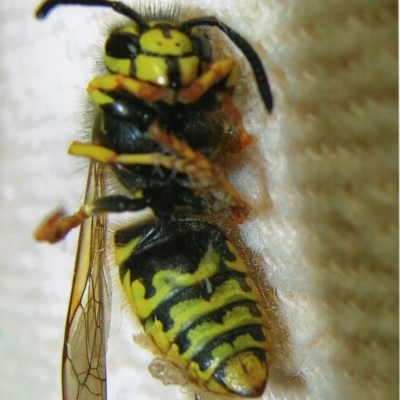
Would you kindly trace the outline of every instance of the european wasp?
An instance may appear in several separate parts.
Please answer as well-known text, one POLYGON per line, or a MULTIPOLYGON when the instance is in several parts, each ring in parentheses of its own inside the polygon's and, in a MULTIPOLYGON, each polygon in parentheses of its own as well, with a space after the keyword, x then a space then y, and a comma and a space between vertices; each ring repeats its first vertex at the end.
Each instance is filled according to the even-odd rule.
POLYGON ((262 98, 268 111, 272 110, 272 98, 267 78, 260 59, 247 41, 215 17, 201 17, 178 22, 171 18, 140 14, 121 2, 102 0, 48 0, 39 7, 36 16, 43 19, 57 5, 78 5, 107 7, 128 18, 130 22, 113 30, 105 44, 104 63, 108 73, 93 79, 86 90, 98 110, 90 143, 73 142, 68 150, 71 155, 88 158, 90 162, 85 201, 77 212, 68 216, 57 210, 36 231, 35 238, 53 243, 59 241, 74 227, 81 226, 75 273, 66 325, 62 365, 63 398, 68 400, 85 399, 106 399, 106 349, 108 317, 105 306, 110 292, 105 279, 106 258, 105 254, 106 214, 152 210, 152 215, 131 226, 117 230, 114 236, 114 257, 127 300, 161 361, 178 369, 186 381, 195 387, 195 399, 200 399, 201 393, 244 398, 260 397, 264 390, 268 373, 267 360, 268 330, 260 296, 244 262, 231 242, 212 220, 213 215, 230 215, 237 223, 245 219, 250 209, 217 165, 220 155, 239 151, 251 142, 251 137, 243 127, 241 115, 231 100, 238 74, 238 63, 233 57, 215 58, 207 32, 216 27, 239 48, 251 66, 262 98), (119 194, 107 194, 105 174, 111 174, 123 189, 119 194))

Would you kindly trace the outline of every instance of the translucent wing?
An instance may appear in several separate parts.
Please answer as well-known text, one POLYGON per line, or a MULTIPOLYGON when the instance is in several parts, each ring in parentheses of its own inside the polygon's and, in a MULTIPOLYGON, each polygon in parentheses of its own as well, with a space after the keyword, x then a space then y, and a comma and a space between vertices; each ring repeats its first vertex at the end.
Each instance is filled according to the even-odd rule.
MULTIPOLYGON (((106 344, 108 337, 110 314, 110 293, 111 287, 108 283, 108 275, 105 263, 105 247, 106 219, 104 215, 90 217, 84 221, 81 227, 68 314, 66 323, 62 365, 62 387, 64 400, 106 400, 106 344)), ((104 166, 98 163, 90 162, 85 199, 86 203, 103 196, 105 191, 104 166)))

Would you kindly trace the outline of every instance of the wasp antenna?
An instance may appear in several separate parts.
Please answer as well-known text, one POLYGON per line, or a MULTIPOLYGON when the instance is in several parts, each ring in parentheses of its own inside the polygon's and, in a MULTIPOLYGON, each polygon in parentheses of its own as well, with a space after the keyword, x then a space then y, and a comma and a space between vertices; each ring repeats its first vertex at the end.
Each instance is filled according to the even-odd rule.
POLYGON ((271 91, 267 76, 261 61, 257 54, 247 40, 246 40, 236 32, 220 21, 215 17, 202 17, 198 18, 192 19, 182 24, 181 27, 184 30, 189 29, 195 26, 199 26, 203 25, 208 26, 215 26, 225 33, 229 38, 242 52, 249 62, 252 68, 261 96, 266 107, 269 112, 272 112, 273 106, 273 100, 271 91))
POLYGON ((36 16, 39 20, 45 18, 52 9, 58 5, 74 5, 91 6, 108 7, 113 9, 114 11, 131 19, 135 22, 142 28, 147 27, 147 24, 143 17, 131 8, 125 4, 121 2, 102 0, 73 0, 69 1, 57 0, 47 0, 40 6, 36 13, 36 16))

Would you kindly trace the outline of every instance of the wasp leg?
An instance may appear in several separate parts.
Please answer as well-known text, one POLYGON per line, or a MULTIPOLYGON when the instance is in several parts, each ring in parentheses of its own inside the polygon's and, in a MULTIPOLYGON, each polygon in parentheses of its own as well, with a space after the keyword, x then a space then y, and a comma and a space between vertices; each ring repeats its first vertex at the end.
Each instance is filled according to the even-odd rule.
POLYGON ((57 210, 48 217, 39 226, 34 233, 34 238, 38 241, 45 241, 51 243, 55 243, 59 241, 65 237, 70 230, 79 226, 84 220, 90 216, 82 209, 73 214, 68 216, 61 210, 57 210))
POLYGON ((88 203, 83 204, 77 212, 71 215, 67 215, 61 210, 57 210, 48 217, 35 231, 34 236, 37 241, 46 241, 50 243, 55 243, 61 240, 73 229, 82 224, 84 220, 94 215, 109 213, 113 212, 120 213, 130 211, 139 211, 151 205, 153 198, 145 196, 144 197, 132 199, 125 196, 118 195, 116 196, 107 196, 100 198, 88 203))
MULTIPOLYGON (((196 160, 192 160, 189 158, 177 158, 176 156, 159 153, 129 154, 124 153, 120 154, 106 147, 92 144, 75 141, 69 146, 68 153, 71 155, 85 157, 98 162, 109 165, 121 166, 128 165, 138 165, 161 166, 173 170, 187 174, 194 180, 200 180, 192 170, 191 165, 196 160)), ((201 165, 206 171, 205 165, 201 165)), ((201 167, 200 162, 197 167, 201 167)), ((186 145, 189 149, 191 148, 186 145)))
POLYGON ((95 161, 110 165, 126 164, 143 165, 164 165, 168 166, 169 162, 168 160, 171 156, 164 156, 159 153, 131 154, 120 154, 106 147, 89 143, 82 143, 74 140, 69 147, 68 151, 69 155, 85 157, 95 161))
POLYGON ((124 90, 138 98, 146 101, 153 102, 162 101, 170 105, 177 103, 190 104, 195 102, 209 90, 214 85, 223 78, 227 78, 225 84, 226 88, 233 87, 237 80, 238 70, 238 66, 235 58, 226 58, 213 62, 206 71, 197 78, 187 87, 178 91, 167 87, 158 87, 131 77, 113 74, 101 76, 94 79, 89 83, 87 90, 93 102, 101 107, 114 101, 112 94, 113 91, 124 90))
POLYGON ((200 182, 201 186, 196 187, 198 194, 204 196, 208 194, 212 196, 219 202, 229 208, 232 215, 236 222, 241 223, 249 212, 249 205, 244 201, 219 168, 200 153, 194 150, 188 145, 172 134, 167 134, 161 129, 157 123, 152 123, 149 128, 148 133, 151 138, 175 154, 178 158, 172 158, 172 163, 169 168, 175 168, 180 172, 187 174, 189 178, 193 179, 195 184, 200 182))
POLYGON ((57 210, 48 217, 35 231, 34 236, 37 241, 46 241, 50 243, 56 243, 65 237, 72 229, 77 227, 82 224, 84 220, 94 215, 110 213, 117 213, 139 211, 148 207, 152 208, 156 212, 160 211, 172 213, 173 209, 168 209, 165 205, 173 204, 182 205, 187 205, 200 210, 204 209, 205 205, 201 197, 196 197, 189 189, 183 188, 175 188, 171 191, 152 189, 144 189, 135 193, 136 198, 130 198, 122 195, 106 196, 96 199, 94 201, 83 204, 77 212, 71 215, 67 215, 61 210, 57 210))
POLYGON ((86 211, 89 206, 90 214, 112 213, 116 213, 138 211, 142 210, 148 207, 152 208, 156 215, 158 212, 171 214, 174 211, 174 205, 192 206, 191 207, 202 211, 205 207, 203 199, 195 196, 191 190, 181 187, 175 187, 170 190, 163 188, 150 188, 142 189, 134 194, 138 197, 130 198, 122 195, 108 196, 103 197, 96 200, 89 205, 84 207, 86 211))
POLYGON ((233 58, 226 58, 213 62, 207 70, 197 78, 186 88, 179 90, 177 94, 177 101, 184 104, 190 104, 195 102, 209 90, 214 85, 223 78, 227 78, 225 85, 228 88, 233 86, 237 80, 238 68, 237 61, 233 58))
POLYGON ((103 146, 77 142, 73 142, 69 148, 69 154, 73 155, 86 157, 98 162, 110 165, 147 165, 160 166, 186 174, 192 182, 191 187, 197 196, 208 196, 214 198, 214 204, 210 207, 216 210, 228 208, 236 222, 243 222, 249 211, 249 207, 226 178, 224 174, 219 168, 200 153, 195 151, 189 146, 171 134, 167 134, 161 129, 157 123, 152 123, 149 128, 148 133, 151 138, 163 146, 171 151, 174 155, 168 155, 160 153, 132 154, 119 154, 103 146))
POLYGON ((112 96, 113 91, 123 90, 142 100, 148 101, 153 103, 161 100, 168 104, 174 104, 176 101, 176 91, 170 88, 152 85, 148 83, 131 77, 127 77, 123 75, 110 74, 94 78, 89 84, 87 88, 88 93, 94 103, 101 106, 115 102, 112 96))
POLYGON ((138 165, 161 166, 172 170, 175 169, 179 172, 187 173, 188 169, 185 163, 179 161, 176 157, 159 153, 129 154, 124 153, 120 154, 104 146, 78 142, 79 141, 74 141, 69 147, 68 151, 69 155, 85 157, 104 164, 123 167, 125 165, 138 165))
POLYGON ((243 125, 242 118, 241 114, 234 104, 233 104, 231 96, 228 93, 222 92, 217 93, 217 98, 222 107, 230 118, 232 122, 234 129, 234 135, 231 135, 229 139, 225 145, 225 149, 227 152, 234 153, 238 152, 251 143, 254 137, 248 133, 245 129, 243 125))

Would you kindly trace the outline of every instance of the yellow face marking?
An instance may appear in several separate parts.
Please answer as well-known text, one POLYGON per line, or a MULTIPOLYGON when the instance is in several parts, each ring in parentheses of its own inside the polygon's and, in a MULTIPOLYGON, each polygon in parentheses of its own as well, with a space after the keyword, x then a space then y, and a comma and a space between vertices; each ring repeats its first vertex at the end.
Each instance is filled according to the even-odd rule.
POLYGON ((130 75, 131 61, 130 59, 124 59, 116 58, 109 56, 106 54, 104 54, 104 61, 106 66, 108 70, 114 73, 123 75, 128 76, 130 75))
POLYGON ((140 54, 134 59, 136 70, 136 77, 144 81, 153 83, 162 86, 166 86, 169 84, 168 71, 167 65, 164 58, 160 57, 151 56, 140 54))
POLYGON ((192 44, 190 38, 185 34, 178 30, 172 29, 168 30, 169 37, 164 36, 163 29, 155 28, 144 33, 140 36, 139 43, 142 50, 148 52, 162 56, 172 56, 181 57, 192 52, 192 44))
POLYGON ((196 56, 191 56, 187 57, 179 58, 178 61, 180 73, 180 81, 181 85, 185 86, 191 83, 191 82, 197 78, 197 74, 199 65, 199 58, 196 56))

